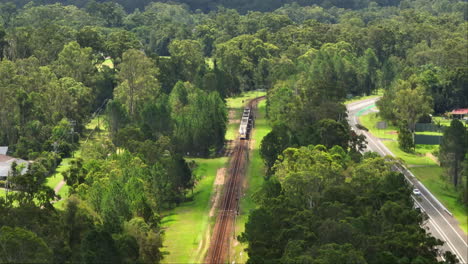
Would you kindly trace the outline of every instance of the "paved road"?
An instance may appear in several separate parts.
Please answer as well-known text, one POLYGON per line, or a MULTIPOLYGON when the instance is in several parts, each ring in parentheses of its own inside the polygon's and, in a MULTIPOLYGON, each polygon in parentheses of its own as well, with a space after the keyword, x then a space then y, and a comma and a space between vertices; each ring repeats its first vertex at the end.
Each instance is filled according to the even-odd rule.
MULTIPOLYGON (((414 176, 411 172, 404 167, 398 168, 406 177, 408 181, 421 191, 421 196, 415 197, 415 202, 424 210, 429 217, 429 221, 426 225, 432 235, 446 242, 442 249, 448 250, 457 255, 461 263, 468 263, 468 236, 458 227, 458 223, 445 208, 414 176)), ((373 151, 378 153, 383 156, 396 156, 378 139, 367 132, 356 128, 358 122, 358 116, 370 111, 372 107, 379 98, 373 98, 351 103, 347 105, 349 117, 349 122, 353 129, 359 134, 364 134, 368 142, 367 151, 373 151)))

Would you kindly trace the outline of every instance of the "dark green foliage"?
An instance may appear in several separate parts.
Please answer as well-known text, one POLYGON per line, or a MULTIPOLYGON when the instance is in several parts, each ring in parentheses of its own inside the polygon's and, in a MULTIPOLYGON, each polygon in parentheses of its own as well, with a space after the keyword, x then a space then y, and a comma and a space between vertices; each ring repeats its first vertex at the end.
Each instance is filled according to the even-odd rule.
MULTIPOLYGON (((267 0, 255 0, 251 1, 233 0, 177 0, 176 2, 189 5, 192 10, 199 9, 206 12, 216 10, 220 5, 229 8, 238 9, 240 12, 245 13, 250 10, 267 11, 272 11, 280 7, 285 4, 298 3, 301 5, 319 5, 328 8, 334 6, 342 8, 348 8, 357 9, 367 7, 371 1, 363 1, 353 0, 349 1, 341 0, 330 0, 326 1, 320 0, 303 0, 297 1, 287 0, 283 1, 267 0)), ((73 4, 82 7, 86 7, 104 18, 111 19, 110 21, 115 21, 122 16, 120 9, 120 5, 130 12, 137 8, 142 9, 153 1, 147 0, 117 0, 112 2, 104 0, 95 1, 81 0, 42 0, 41 3, 53 3, 58 2, 66 4, 73 4)), ((382 6, 399 6, 400 0, 390 1, 392 0, 379 0, 372 2, 382 6)), ((28 2, 25 0, 14 0, 19 5, 23 5, 28 2)), ((110 25, 115 25, 111 23, 110 25)))
POLYGON ((2 253, 0 256, 0 262, 5 263, 47 263, 52 261, 52 253, 45 242, 42 239, 32 232, 18 227, 13 228, 8 226, 3 226, 0 229, 0 245, 2 249, 2 253))
POLYGON ((440 145, 439 158, 440 156, 441 165, 447 169, 447 173, 450 180, 456 188, 460 183, 464 182, 463 178, 462 167, 463 161, 468 150, 468 131, 464 124, 460 120, 454 119, 451 123, 449 128, 445 129, 443 137, 440 145))
POLYGON ((227 113, 225 104, 217 92, 206 92, 194 87, 189 83, 178 82, 172 91, 169 99, 174 127, 174 138, 177 148, 183 153, 189 152, 196 155, 202 155, 215 154, 212 152, 218 150, 224 145, 224 136, 226 131, 227 113))
POLYGON ((87 233, 86 233, 82 243, 81 248, 82 259, 83 263, 120 263, 119 255, 120 253, 117 248, 113 239, 109 233, 105 231, 93 230, 87 233))
POLYGON ((347 148, 349 140, 350 140, 349 136, 350 132, 348 127, 342 123, 336 122, 335 120, 327 119, 321 119, 316 125, 316 132, 317 142, 324 145, 328 148, 335 146, 339 146, 343 148, 347 148))
POLYGON ((74 193, 76 188, 81 184, 85 182, 85 178, 87 174, 87 170, 83 167, 83 160, 81 159, 71 160, 70 168, 66 171, 62 173, 63 176, 66 183, 72 188, 69 189, 71 189, 70 193, 74 193))
MULTIPOLYGON (((149 1, 145 0, 46 0, 36 1, 14 0, 10 3, 0 3, 0 145, 8 145, 12 155, 34 160, 27 174, 18 176, 11 182, 18 191, 0 199, 0 226, 17 227, 22 241, 8 245, 36 245, 22 261, 66 263, 89 262, 158 263, 162 258, 161 212, 182 203, 196 182, 184 155, 205 156, 215 155, 223 147, 228 113, 223 99, 246 90, 267 89, 267 112, 274 128, 262 142, 261 153, 267 165, 270 179, 258 195, 259 210, 253 211, 244 236, 252 263, 409 263, 433 263, 434 257, 430 248, 438 243, 418 228, 422 217, 409 209, 408 191, 401 176, 388 171, 386 165, 372 154, 365 154, 364 164, 358 164, 365 141, 346 124, 346 108, 341 102, 350 95, 374 94, 378 87, 386 90, 379 104, 381 115, 390 120, 406 119, 410 128, 424 114, 445 112, 468 104, 465 31, 466 4, 462 1, 316 0, 285 1, 259 0, 248 1, 212 0, 149 1), (53 209, 54 192, 44 184, 61 160, 77 148, 89 120, 104 112, 107 131, 92 134, 89 141, 80 147, 82 160, 74 160, 64 174, 71 193, 63 211, 53 209), (311 145, 324 145, 299 151, 287 148, 311 145), (287 167, 292 157, 297 160, 297 168, 287 167), (112 60, 114 67, 102 66, 104 60, 112 60), (35 249, 40 248, 45 255, 37 256, 35 249)), ((464 145, 455 139, 447 140, 441 150, 441 160, 451 172, 458 171, 456 181, 464 201, 468 200, 466 169, 461 155, 453 166, 455 147, 464 145)), ((453 255, 445 253, 447 263, 454 262, 453 255)))
POLYGON ((268 170, 267 175, 271 175, 271 170, 274 164, 278 157, 283 151, 285 149, 290 146, 294 144, 294 139, 290 138, 293 136, 291 134, 285 126, 280 126, 276 127, 262 139, 260 150, 260 154, 265 163, 268 170))
POLYGON ((116 135, 119 130, 127 125, 129 121, 128 120, 128 114, 121 103, 117 101, 112 100, 107 104, 106 111, 106 115, 107 121, 111 135, 112 136, 116 135))
POLYGON ((244 232, 240 237, 241 241, 246 242, 248 246, 246 250, 249 255, 248 263, 393 263, 402 261, 432 263, 437 263, 437 250, 433 247, 443 243, 431 237, 420 225, 424 220, 424 216, 412 208, 411 191, 404 179, 403 175, 390 170, 392 164, 386 162, 381 158, 368 158, 357 164, 352 163, 346 153, 338 147, 328 152, 323 146, 296 149, 286 149, 277 162, 274 176, 266 182, 257 196, 260 207, 251 213, 244 232), (345 155, 340 158, 335 153, 341 152, 345 155))
POLYGON ((399 146, 402 150, 406 152, 410 152, 414 151, 415 146, 413 134, 406 126, 400 126, 400 129, 398 133, 398 140, 399 146))

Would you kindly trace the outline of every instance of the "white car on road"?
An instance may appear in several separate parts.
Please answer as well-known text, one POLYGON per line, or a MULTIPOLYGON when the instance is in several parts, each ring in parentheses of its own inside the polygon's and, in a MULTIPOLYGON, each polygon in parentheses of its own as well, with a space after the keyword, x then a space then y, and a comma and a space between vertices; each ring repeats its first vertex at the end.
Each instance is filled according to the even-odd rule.
POLYGON ((421 193, 419 189, 413 189, 413 194, 417 196, 421 195, 421 193))

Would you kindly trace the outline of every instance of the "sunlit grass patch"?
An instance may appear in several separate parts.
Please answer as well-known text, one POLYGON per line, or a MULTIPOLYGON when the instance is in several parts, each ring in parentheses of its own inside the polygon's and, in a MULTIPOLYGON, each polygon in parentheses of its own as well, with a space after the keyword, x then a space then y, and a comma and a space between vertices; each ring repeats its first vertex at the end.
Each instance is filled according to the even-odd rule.
POLYGON ((257 97, 264 96, 266 95, 266 92, 255 91, 251 91, 242 94, 236 97, 232 97, 227 99, 227 106, 229 109, 232 108, 238 109, 244 107, 248 100, 253 99, 257 97))
POLYGON ((417 178, 423 183, 425 187, 429 189, 432 194, 450 211, 457 220, 462 230, 466 233, 468 233, 468 225, 467 221, 468 217, 467 213, 468 211, 468 207, 461 205, 458 201, 458 194, 453 186, 449 182, 442 178, 442 175, 444 175, 444 169, 438 166, 430 166, 428 167, 415 167, 410 169, 417 178))
POLYGON ((398 136, 398 131, 397 127, 393 126, 387 122, 388 127, 384 129, 378 129, 376 126, 377 123, 383 121, 383 119, 379 117, 377 113, 370 113, 359 117, 360 123, 368 129, 370 133, 379 138, 386 139, 397 140, 398 136))
POLYGON ((213 190, 213 183, 216 176, 217 170, 225 166, 228 158, 218 158, 216 159, 195 159, 198 166, 195 173, 200 180, 197 184, 191 201, 182 204, 176 208, 163 213, 162 225, 165 231, 163 251, 170 253, 164 257, 163 263, 197 263, 203 256, 203 248, 208 248, 200 244, 204 237, 209 226, 209 213, 211 206, 210 200, 213 190), (202 248, 198 251, 199 246, 202 248))

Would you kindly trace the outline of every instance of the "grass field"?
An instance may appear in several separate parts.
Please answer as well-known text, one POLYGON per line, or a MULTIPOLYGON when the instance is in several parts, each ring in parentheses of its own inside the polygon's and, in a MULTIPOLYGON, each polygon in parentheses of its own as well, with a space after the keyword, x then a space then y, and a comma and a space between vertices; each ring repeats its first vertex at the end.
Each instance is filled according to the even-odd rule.
POLYGON ((417 132, 414 134, 423 135, 430 135, 441 136, 444 134, 441 132, 437 132, 425 131, 423 132, 417 132))
POLYGON ((106 66, 110 68, 111 69, 115 68, 114 67, 114 64, 112 59, 107 59, 101 64, 104 66, 106 66))
POLYGON ((399 142, 391 141, 383 141, 384 145, 391 151, 396 155, 395 156, 404 161, 407 165, 426 166, 433 166, 437 165, 435 161, 426 156, 426 153, 430 152, 428 148, 422 147, 417 147, 415 153, 408 153, 404 152, 399 148, 398 143, 399 142))
POLYGON ((193 200, 189 202, 184 203, 180 206, 170 211, 164 213, 164 217, 162 221, 162 225, 165 230, 164 246, 163 250, 169 253, 162 262, 165 263, 200 263, 207 249, 207 245, 200 245, 210 225, 209 213, 211 206, 210 200, 213 190, 213 183, 218 169, 226 166, 227 158, 218 158, 216 159, 196 159, 198 166, 195 172, 197 177, 201 178, 194 191, 193 200))
MULTIPOLYGON (((249 212, 256 207, 255 203, 252 198, 253 194, 260 189, 264 181, 265 170, 263 161, 260 156, 259 151, 261 140, 272 130, 265 117, 266 111, 266 101, 261 101, 259 104, 259 113, 256 120, 256 125, 252 143, 253 145, 249 165, 247 169, 246 179, 248 188, 246 190, 245 195, 241 198, 240 205, 240 213, 236 223, 236 237, 244 231, 245 224, 248 219, 249 212)), ((233 253, 234 259, 230 261, 234 261, 237 263, 245 263, 248 257, 246 252, 244 252, 245 245, 237 243, 233 248, 233 253)))
POLYGON ((388 127, 385 129, 377 129, 376 127, 376 123, 382 121, 382 119, 376 114, 378 113, 370 113, 359 117, 360 123, 368 129, 370 133, 379 138, 385 139, 396 140, 397 140, 398 136, 397 131, 397 127, 388 124, 388 127))
POLYGON ((430 190, 433 195, 437 197, 444 206, 452 213, 459 223, 462 230, 466 233, 468 233, 468 226, 467 217, 468 207, 460 205, 457 200, 458 196, 453 186, 440 177, 444 173, 442 168, 438 166, 429 166, 427 167, 419 167, 411 168, 411 170, 416 177, 430 190))
POLYGON ((435 116, 437 117, 433 117, 433 121, 435 124, 439 124, 443 126, 450 126, 451 120, 440 116, 435 116))
MULTIPOLYGON (((46 185, 53 189, 56 187, 59 182, 63 180, 63 177, 62 172, 66 171, 70 166, 69 164, 72 159, 73 158, 67 158, 62 160, 61 164, 57 167, 56 172, 56 173, 47 179, 47 181, 46 185)), ((69 187, 65 184, 59 191, 58 193, 62 199, 66 199, 68 197, 68 193, 69 187)), ((54 205, 57 207, 58 204, 54 205)))
POLYGON ((238 109, 242 109, 245 104, 247 101, 247 100, 266 95, 266 92, 252 91, 251 91, 241 94, 242 95, 236 97, 228 98, 226 102, 227 104, 228 109, 233 109, 231 108, 238 109))

